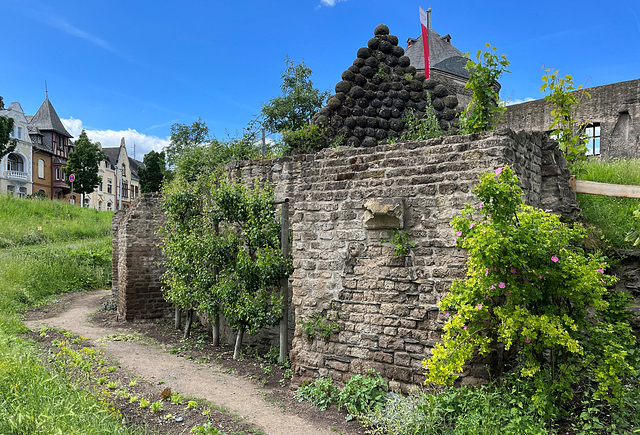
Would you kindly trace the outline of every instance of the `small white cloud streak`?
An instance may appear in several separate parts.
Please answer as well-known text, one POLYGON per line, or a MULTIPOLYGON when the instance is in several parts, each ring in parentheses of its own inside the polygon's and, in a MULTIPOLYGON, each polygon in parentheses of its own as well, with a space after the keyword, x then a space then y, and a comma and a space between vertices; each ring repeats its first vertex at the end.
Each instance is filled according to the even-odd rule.
POLYGON ((321 0, 321 6, 333 7, 337 3, 343 1, 347 1, 345 0, 321 0))
MULTIPOLYGON (((135 143, 136 152, 135 158, 141 161, 144 155, 152 150, 161 151, 170 144, 169 138, 162 138, 141 133, 134 129, 121 130, 117 131, 113 130, 94 130, 85 128, 87 135, 92 142, 100 142, 103 148, 115 147, 119 147, 121 138, 125 137, 125 142, 129 156, 134 157, 133 152, 135 143)), ((81 133, 83 128, 83 121, 72 117, 68 119, 60 119, 65 127, 76 140, 81 133)))

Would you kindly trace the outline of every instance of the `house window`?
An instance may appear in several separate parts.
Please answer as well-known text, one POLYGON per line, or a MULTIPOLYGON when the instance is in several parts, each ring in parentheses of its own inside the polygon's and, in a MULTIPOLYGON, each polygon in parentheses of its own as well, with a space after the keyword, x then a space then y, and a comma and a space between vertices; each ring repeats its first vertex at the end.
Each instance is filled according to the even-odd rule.
POLYGON ((98 204, 98 210, 101 211, 102 211, 103 207, 103 201, 99 201, 98 204))
POLYGON ((128 183, 123 183, 122 192, 122 197, 124 198, 128 198, 128 183))
POLYGON ((44 160, 40 159, 38 161, 38 177, 44 179, 45 177, 45 164, 44 160))
POLYGON ((27 188, 25 187, 21 187, 20 186, 18 195, 20 198, 24 198, 27 194, 27 188))
POLYGON ((61 169, 59 168, 55 168, 55 179, 57 180, 61 180, 61 169))
POLYGON ((584 129, 586 140, 585 144, 587 148, 586 155, 600 155, 600 146, 601 128, 599 123, 594 123, 592 124, 588 124, 584 129))
POLYGON ((8 195, 14 195, 15 193, 15 186, 13 185, 8 185, 7 187, 7 191, 8 195))
POLYGON ((100 181, 98 189, 99 189, 99 192, 102 192, 103 190, 103 183, 104 182, 100 181))
POLYGON ((16 129, 17 131, 17 135, 15 136, 19 139, 22 139, 22 127, 17 127, 16 129))
POLYGON ((8 161, 7 170, 12 171, 24 172, 24 163, 22 157, 16 154, 9 154, 8 159, 8 161))
POLYGON ((111 194, 112 192, 112 181, 113 180, 109 179, 107 181, 107 193, 111 194))
POLYGON ((112 211, 113 207, 112 202, 110 201, 108 202, 107 203, 107 209, 108 211, 112 211))

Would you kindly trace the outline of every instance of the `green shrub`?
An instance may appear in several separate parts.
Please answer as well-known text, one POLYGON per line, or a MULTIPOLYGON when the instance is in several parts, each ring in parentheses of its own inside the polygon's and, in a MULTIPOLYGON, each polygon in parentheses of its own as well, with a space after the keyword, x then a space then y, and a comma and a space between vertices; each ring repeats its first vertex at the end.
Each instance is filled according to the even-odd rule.
POLYGON ((314 406, 318 406, 321 410, 325 410, 329 405, 338 403, 339 391, 333 382, 332 377, 325 377, 319 378, 312 382, 308 382, 299 387, 295 395, 300 401, 307 400, 314 406))
MULTIPOLYGON (((562 223, 558 216, 522 204, 519 181, 510 168, 506 167, 483 175, 480 182, 473 190, 479 202, 475 208, 470 205, 453 220, 458 246, 468 250, 467 274, 465 279, 455 281, 439 305, 447 318, 444 327, 443 343, 435 345, 432 358, 425 362, 427 381, 441 384, 451 384, 475 352, 487 356, 495 346, 502 348, 506 359, 523 377, 532 379, 536 387, 531 399, 545 419, 558 414, 558 406, 571 399, 576 384, 592 379, 597 386, 594 396, 609 401, 619 401, 624 394, 622 378, 634 371, 629 350, 636 343, 626 320, 608 311, 610 307, 607 287, 617 280, 605 274, 606 262, 585 253, 578 245, 585 236, 585 230, 578 225, 571 227, 562 223)), ((494 372, 500 374, 505 367, 505 362, 494 358, 494 372)))
POLYGON ((320 337, 327 340, 330 336, 339 332, 339 327, 336 318, 331 316, 325 312, 313 313, 308 319, 301 322, 301 327, 304 334, 309 338, 320 337))
POLYGON ((286 146, 289 150, 293 150, 299 153, 309 153, 321 148, 324 143, 323 130, 320 126, 313 124, 309 124, 297 130, 292 130, 284 131, 282 135, 283 140, 286 146))
POLYGON ((345 408, 351 416, 357 416, 361 414, 369 412, 375 407, 379 407, 383 404, 388 387, 386 381, 377 373, 373 370, 369 370, 363 375, 358 374, 352 376, 346 383, 344 389, 338 394, 338 405, 345 408))

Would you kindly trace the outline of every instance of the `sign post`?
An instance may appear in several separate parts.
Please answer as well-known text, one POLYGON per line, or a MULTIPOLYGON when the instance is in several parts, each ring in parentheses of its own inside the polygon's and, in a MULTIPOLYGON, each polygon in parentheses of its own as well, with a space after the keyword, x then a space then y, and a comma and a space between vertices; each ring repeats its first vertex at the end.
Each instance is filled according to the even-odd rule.
POLYGON ((71 196, 72 204, 75 205, 75 199, 73 195, 74 189, 73 184, 75 180, 75 176, 74 174, 70 174, 69 176, 69 180, 71 183, 71 196))

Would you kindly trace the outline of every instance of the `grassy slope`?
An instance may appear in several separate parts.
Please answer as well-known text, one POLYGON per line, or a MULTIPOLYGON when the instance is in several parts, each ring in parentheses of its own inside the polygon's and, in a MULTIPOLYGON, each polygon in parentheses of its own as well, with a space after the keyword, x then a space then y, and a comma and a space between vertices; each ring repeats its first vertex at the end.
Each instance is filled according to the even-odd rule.
MULTIPOLYGON (((615 248, 632 248, 631 243, 624 241, 625 235, 634 227, 633 213, 638 207, 638 199, 609 197, 583 194, 579 194, 578 198, 582 208, 585 221, 601 229, 604 235, 615 248)), ((633 159, 609 161, 605 161, 598 159, 590 159, 581 166, 581 171, 577 178, 583 180, 615 184, 640 185, 640 159, 633 159)))
POLYGON ((130 433, 109 410, 108 404, 91 393, 80 390, 62 373, 49 373, 42 365, 36 348, 20 339, 18 333, 26 329, 20 319, 20 312, 30 306, 40 304, 57 294, 109 286, 111 269, 111 213, 79 208, 47 200, 23 200, 0 196, 0 433, 130 433))

